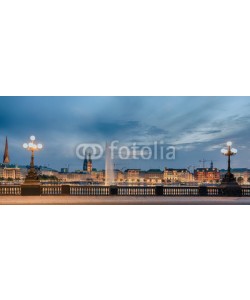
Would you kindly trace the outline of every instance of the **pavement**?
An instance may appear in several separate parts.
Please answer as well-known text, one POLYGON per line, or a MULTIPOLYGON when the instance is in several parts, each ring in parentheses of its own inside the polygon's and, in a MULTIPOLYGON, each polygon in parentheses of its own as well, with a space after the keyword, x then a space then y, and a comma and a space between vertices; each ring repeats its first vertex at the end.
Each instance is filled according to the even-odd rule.
POLYGON ((83 205, 150 205, 215 205, 250 205, 250 197, 177 197, 147 196, 0 196, 0 204, 7 205, 83 205))

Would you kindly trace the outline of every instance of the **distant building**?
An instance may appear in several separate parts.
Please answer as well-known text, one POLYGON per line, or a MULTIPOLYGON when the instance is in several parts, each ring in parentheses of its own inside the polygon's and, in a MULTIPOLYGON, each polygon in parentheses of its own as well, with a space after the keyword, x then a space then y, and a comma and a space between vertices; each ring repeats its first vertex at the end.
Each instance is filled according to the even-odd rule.
POLYGON ((6 136, 5 145, 3 158, 3 162, 4 163, 0 164, 0 178, 4 180, 17 180, 21 179, 21 175, 20 168, 18 168, 18 166, 11 164, 10 163, 10 157, 9 155, 8 140, 6 136))
POLYGON ((180 183, 189 182, 193 182, 194 178, 192 173, 190 173, 188 169, 179 169, 169 168, 165 168, 163 175, 163 180, 164 178, 165 183, 180 183))
POLYGON ((216 168, 213 167, 213 162, 211 162, 210 168, 198 168, 194 170, 194 174, 195 180, 199 183, 219 183, 220 181, 220 171, 216 168))
POLYGON ((164 184, 168 182, 172 183, 181 182, 193 182, 193 175, 186 169, 169 169, 165 168, 164 172, 160 169, 150 169, 146 171, 139 169, 128 169, 123 172, 120 170, 115 170, 115 180, 117 184, 121 183, 134 184, 134 185, 139 184, 149 184, 151 185, 164 184))
POLYGON ((67 182, 92 182, 93 180, 91 174, 85 172, 77 173, 78 172, 62 173, 61 172, 56 175, 56 177, 60 180, 58 181, 67 182))
POLYGON ((155 184, 159 183, 158 184, 163 182, 164 174, 164 172, 162 170, 158 169, 149 169, 148 171, 144 172, 144 180, 145 178, 144 182, 151 184, 155 184))
POLYGON ((9 164, 8 166, 4 164, 1 164, 0 167, 0 178, 6 180, 10 179, 13 180, 17 180, 21 179, 21 175, 20 168, 19 168, 15 165, 11 165, 9 164))
POLYGON ((115 182, 120 183, 124 182, 125 181, 125 177, 124 173, 120 170, 119 169, 115 169, 114 172, 114 174, 115 182))
POLYGON ((42 175, 49 176, 56 176, 56 178, 59 172, 58 171, 48 167, 44 166, 40 166, 38 169, 40 174, 42 175))
POLYGON ((124 181, 127 182, 131 183, 135 183, 140 181, 140 174, 141 170, 139 169, 127 169, 126 171, 125 169, 124 176, 124 181))
POLYGON ((91 173, 93 169, 93 166, 91 157, 91 153, 87 154, 86 152, 85 154, 85 158, 83 164, 83 172, 87 172, 91 173))
POLYGON ((101 170, 97 171, 96 169, 93 169, 91 174, 91 178, 95 181, 100 183, 104 183, 105 181, 105 170, 101 170))

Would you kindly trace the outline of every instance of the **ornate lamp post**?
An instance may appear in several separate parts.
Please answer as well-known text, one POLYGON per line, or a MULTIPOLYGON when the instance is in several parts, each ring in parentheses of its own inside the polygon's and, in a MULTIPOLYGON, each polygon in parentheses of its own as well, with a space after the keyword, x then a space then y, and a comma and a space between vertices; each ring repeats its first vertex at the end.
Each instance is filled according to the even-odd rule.
POLYGON ((230 142, 227 142, 227 149, 223 149, 222 148, 221 153, 224 155, 228 157, 228 169, 227 174, 230 179, 230 175, 234 175, 232 174, 231 173, 231 156, 236 155, 237 153, 237 149, 233 148, 231 148, 232 146, 232 142, 228 141, 230 142))
POLYGON ((228 157, 228 165, 227 172, 224 177, 221 184, 221 187, 224 195, 229 196, 240 196, 242 195, 242 191, 240 186, 239 185, 236 181, 236 179, 232 173, 231 172, 231 156, 233 156, 237 154, 237 149, 233 148, 232 147, 232 142, 228 141, 230 142, 227 142, 227 147, 226 149, 222 149, 221 152, 224 155, 228 157))
POLYGON ((31 157, 30 168, 25 181, 31 182, 34 181, 38 181, 38 177, 37 173, 35 169, 34 160, 34 152, 42 149, 43 147, 43 145, 41 144, 36 144, 35 141, 35 136, 31 136, 29 142, 23 144, 23 148, 29 150, 27 151, 31 151, 31 157))

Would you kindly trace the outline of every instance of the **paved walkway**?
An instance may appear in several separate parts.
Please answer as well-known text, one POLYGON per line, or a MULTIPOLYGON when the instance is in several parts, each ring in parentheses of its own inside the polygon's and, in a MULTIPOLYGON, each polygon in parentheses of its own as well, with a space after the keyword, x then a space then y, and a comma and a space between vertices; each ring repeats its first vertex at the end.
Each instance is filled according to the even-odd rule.
POLYGON ((0 204, 39 204, 77 204, 75 205, 83 204, 107 204, 111 205, 122 204, 120 205, 129 204, 133 205, 136 204, 150 204, 148 205, 157 204, 166 204, 173 205, 177 204, 186 205, 192 205, 196 204, 203 205, 231 205, 246 204, 250 204, 250 197, 243 197, 239 198, 233 197, 155 197, 145 196, 147 197, 139 196, 136 197, 132 196, 126 197, 128 196, 26 196, 0 196, 0 204))

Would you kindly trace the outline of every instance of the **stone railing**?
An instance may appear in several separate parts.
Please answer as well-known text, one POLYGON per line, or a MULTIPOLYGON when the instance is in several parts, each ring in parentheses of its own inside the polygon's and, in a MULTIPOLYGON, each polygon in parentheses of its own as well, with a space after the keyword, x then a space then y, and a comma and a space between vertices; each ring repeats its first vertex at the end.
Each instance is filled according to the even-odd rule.
POLYGON ((163 187, 163 195, 166 196, 199 196, 199 187, 163 187))
POLYGON ((16 195, 29 195, 54 196, 58 195, 85 196, 151 196, 161 196, 172 197, 179 196, 183 197, 187 196, 191 197, 204 196, 216 197, 225 196, 241 196, 250 197, 250 187, 242 187, 240 194, 235 195, 227 194, 227 191, 219 187, 207 187, 203 186, 197 187, 180 186, 182 187, 158 186, 147 186, 143 187, 139 186, 138 187, 132 186, 91 186, 69 185, 45 185, 31 186, 29 187, 22 185, 17 186, 11 185, 0 186, 0 196, 5 195, 15 196, 16 195))
POLYGON ((250 196, 250 188, 249 187, 247 188, 243 187, 245 188, 242 188, 242 196, 246 196, 246 197, 250 196))
MULTIPOLYGON (((155 196, 155 188, 153 187, 118 187, 117 190, 117 195, 122 196, 155 196)), ((113 191, 114 191, 114 195, 116 191, 114 186, 113 191)))
POLYGON ((62 193, 62 186, 60 185, 55 185, 43 186, 42 184, 41 189, 41 195, 61 195, 62 193))
MULTIPOLYGON (((73 185, 75 186, 70 186, 69 190, 69 194, 71 195, 75 195, 92 196, 106 196, 110 195, 110 191, 109 187, 105 186, 81 186, 73 185)), ((65 191, 67 192, 66 188, 65 191)))
POLYGON ((3 195, 21 195, 21 186, 17 186, 7 185, 5 186, 0 186, 0 196, 3 195))

